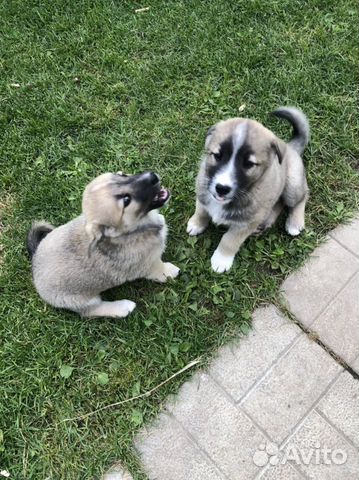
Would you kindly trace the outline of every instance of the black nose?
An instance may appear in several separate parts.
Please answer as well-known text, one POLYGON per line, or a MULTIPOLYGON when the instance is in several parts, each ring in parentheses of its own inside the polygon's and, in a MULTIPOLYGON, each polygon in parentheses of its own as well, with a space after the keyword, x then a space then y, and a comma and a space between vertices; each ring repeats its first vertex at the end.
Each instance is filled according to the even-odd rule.
POLYGON ((159 182, 159 178, 157 174, 153 172, 150 172, 150 180, 151 184, 155 185, 156 184, 159 182))
POLYGON ((215 188, 217 193, 222 196, 226 195, 231 191, 231 187, 224 185, 220 184, 216 184, 215 188))

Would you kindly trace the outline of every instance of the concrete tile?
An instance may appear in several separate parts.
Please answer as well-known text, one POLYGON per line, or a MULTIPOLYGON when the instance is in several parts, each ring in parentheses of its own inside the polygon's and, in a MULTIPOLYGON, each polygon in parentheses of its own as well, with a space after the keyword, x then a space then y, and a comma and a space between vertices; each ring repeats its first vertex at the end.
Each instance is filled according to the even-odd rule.
POLYGON ((301 427, 289 441, 285 448, 288 457, 288 453, 293 458, 290 461, 297 464, 299 469, 309 478, 315 480, 357 480, 359 477, 359 452, 327 422, 318 413, 314 411, 310 413, 301 427))
POLYGON ((352 375, 345 370, 317 406, 317 410, 323 413, 336 428, 341 431, 359 448, 359 380, 354 379, 352 375))
POLYGON ((135 441, 136 448, 140 454, 141 461, 149 480, 201 480, 205 479, 212 480, 224 480, 222 475, 217 470, 205 457, 191 440, 189 439, 175 420, 166 414, 161 414, 157 422, 148 429, 139 434, 135 441))
MULTIPOLYGON (((102 478, 102 480, 123 480, 124 476, 123 478, 122 472, 107 472, 102 478)), ((132 477, 127 477, 130 479, 128 480, 132 480, 132 477)))
POLYGON ((268 374, 249 394, 241 406, 269 435, 272 440, 278 444, 282 442, 320 396, 342 368, 317 344, 309 340, 307 336, 302 336, 295 344, 279 361, 268 374))
POLYGON ((282 285, 282 289, 290 310, 304 325, 310 326, 319 314, 335 296, 359 268, 359 260, 341 246, 334 239, 330 239, 314 251, 310 258, 302 268, 288 277, 282 285))
POLYGON ((282 351, 286 349, 290 344, 303 331, 291 321, 282 316, 274 306, 272 305, 262 308, 258 308, 253 314, 253 329, 247 336, 242 338, 237 342, 223 348, 218 352, 218 356, 212 363, 209 373, 232 397, 235 401, 239 400, 271 365, 282 351))
POLYGON ((352 362, 352 367, 355 372, 359 375, 359 357, 358 355, 357 359, 352 362))
POLYGON ((180 390, 176 403, 167 407, 206 452, 228 479, 239 480, 252 478, 259 469, 253 462, 253 455, 264 438, 261 432, 248 418, 245 414, 233 405, 207 374, 198 374, 191 382, 187 382, 180 390))
POLYGON ((114 465, 113 465, 109 471, 105 473, 103 477, 102 476, 102 480, 133 480, 133 478, 119 463, 114 465))
POLYGON ((339 243, 343 245, 353 253, 359 257, 359 216, 354 221, 347 225, 342 225, 338 227, 330 233, 330 236, 336 239, 339 243))
POLYGON ((270 466, 261 472, 256 478, 256 480, 305 480, 305 477, 301 473, 296 470, 288 463, 283 465, 279 464, 274 466, 270 466))
POLYGON ((342 358, 351 366, 353 361, 359 354, 359 272, 350 281, 330 305, 324 311, 312 325, 311 329, 318 333, 320 340, 342 358))

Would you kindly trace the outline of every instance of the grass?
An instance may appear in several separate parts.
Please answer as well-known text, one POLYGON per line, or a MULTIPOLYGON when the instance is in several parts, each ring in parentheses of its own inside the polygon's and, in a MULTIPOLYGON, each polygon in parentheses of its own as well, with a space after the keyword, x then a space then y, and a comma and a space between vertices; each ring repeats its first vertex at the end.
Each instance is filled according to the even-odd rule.
POLYGON ((168 393, 173 392, 186 376, 177 379, 147 398, 73 423, 61 421, 148 390, 200 355, 205 363, 216 348, 235 335, 249 331, 251 311, 259 304, 275 301, 282 279, 302 263, 330 229, 349 218, 358 207, 358 117, 357 113, 358 13, 355 0, 192 1, 149 1, 150 11, 135 15, 135 8, 146 6, 140 2, 100 0, 58 1, 14 1, 0 3, 1 32, 0 121, 1 202, 0 409, 0 468, 6 468, 14 479, 96 479, 114 461, 121 458, 138 480, 144 478, 130 445, 137 429, 156 414, 168 393), (32 219, 45 219, 60 225, 79 213, 83 188, 97 173, 120 170, 132 172, 155 168, 174 195, 165 213, 171 231, 165 258, 182 267, 181 278, 163 286, 141 280, 107 293, 108 298, 131 298, 139 304, 133 315, 123 321, 83 320, 68 312, 54 310, 42 302, 32 287, 29 261, 24 250, 24 237, 32 219), (288 139, 289 129, 268 117, 268 112, 282 104, 296 104, 308 114, 312 127, 312 141, 305 154, 311 196, 308 207, 306 232, 295 240, 284 233, 283 220, 265 236, 247 241, 229 274, 216 276, 210 269, 210 257, 223 231, 213 228, 196 240, 186 237, 185 225, 194 208, 194 181, 206 130, 219 119, 239 115, 239 107, 246 105, 240 115, 256 118, 288 139))

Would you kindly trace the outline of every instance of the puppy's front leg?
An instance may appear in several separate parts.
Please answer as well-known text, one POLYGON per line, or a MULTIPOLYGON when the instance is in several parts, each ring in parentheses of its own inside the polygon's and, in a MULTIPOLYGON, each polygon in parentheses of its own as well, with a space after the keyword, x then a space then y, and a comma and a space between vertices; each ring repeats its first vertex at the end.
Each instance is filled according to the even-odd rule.
POLYGON ((209 215, 197 198, 196 203, 196 209, 194 214, 189 220, 187 224, 187 233, 191 236, 199 235, 201 233, 206 229, 209 223, 209 219, 210 219, 209 215))
POLYGON ((258 224, 251 224, 244 228, 240 228, 236 226, 230 226, 228 231, 223 236, 217 248, 211 258, 211 265, 213 270, 218 273, 222 273, 229 270, 233 264, 234 258, 241 245, 257 228, 258 224))
POLYGON ((160 260, 154 264, 150 273, 147 277, 148 279, 156 281, 163 283, 167 281, 169 278, 173 279, 177 277, 180 271, 181 270, 170 262, 163 262, 160 260))

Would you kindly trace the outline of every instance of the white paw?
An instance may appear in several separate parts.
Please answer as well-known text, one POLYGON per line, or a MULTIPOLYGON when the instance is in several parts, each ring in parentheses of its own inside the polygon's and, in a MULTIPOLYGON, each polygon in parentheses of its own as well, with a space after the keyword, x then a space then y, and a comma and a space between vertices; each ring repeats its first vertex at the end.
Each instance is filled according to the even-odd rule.
POLYGON ((167 279, 169 278, 173 279, 177 277, 180 271, 180 269, 176 266, 169 262, 165 262, 167 263, 164 263, 164 274, 167 279))
POLYGON ((285 228, 288 234, 292 236, 298 236, 304 229, 305 228, 304 225, 294 225, 292 224, 287 220, 285 228))
POLYGON ((203 233, 206 228, 206 226, 196 224, 191 218, 188 222, 187 225, 187 233, 191 236, 195 236, 200 234, 203 233))
POLYGON ((217 272, 218 273, 222 273, 229 270, 230 269, 232 265, 234 260, 234 256, 227 256, 220 253, 218 249, 216 249, 211 258, 211 264, 213 271, 217 272))
POLYGON ((132 301, 128 300, 119 300, 121 301, 116 301, 114 302, 116 309, 116 316, 121 317, 125 317, 135 309, 136 305, 136 303, 132 301))

